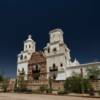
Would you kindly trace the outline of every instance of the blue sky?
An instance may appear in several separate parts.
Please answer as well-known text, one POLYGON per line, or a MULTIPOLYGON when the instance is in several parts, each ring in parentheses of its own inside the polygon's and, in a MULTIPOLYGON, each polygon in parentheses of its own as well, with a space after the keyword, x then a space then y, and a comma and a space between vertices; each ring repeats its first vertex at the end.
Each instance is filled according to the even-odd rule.
POLYGON ((23 49, 23 42, 27 37, 28 34, 31 33, 33 37, 33 38, 37 43, 37 50, 42 50, 43 48, 49 40, 49 36, 48 32, 53 29, 56 28, 61 28, 64 32, 64 36, 65 42, 71 50, 71 55, 74 59, 76 57, 79 61, 81 63, 85 63, 95 61, 100 61, 100 10, 100 5, 99 7, 100 1, 98 0, 0 0, 0 71, 2 68, 4 75, 11 77, 9 76, 15 76, 16 74, 16 69, 17 65, 16 62, 17 58, 17 54, 23 49))

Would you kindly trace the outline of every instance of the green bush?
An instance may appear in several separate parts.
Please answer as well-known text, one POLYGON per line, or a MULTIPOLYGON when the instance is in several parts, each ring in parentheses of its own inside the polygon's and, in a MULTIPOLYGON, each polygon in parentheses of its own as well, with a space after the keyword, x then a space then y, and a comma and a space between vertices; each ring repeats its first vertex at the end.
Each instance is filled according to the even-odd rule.
POLYGON ((3 85, 2 86, 3 92, 7 92, 8 84, 8 80, 6 79, 3 80, 3 85))
POLYGON ((82 79, 79 75, 75 75, 77 76, 74 76, 67 78, 64 84, 64 88, 66 92, 68 92, 81 93, 83 89, 85 93, 87 93, 91 86, 88 79, 82 79))
POLYGON ((46 93, 52 93, 52 89, 51 88, 47 88, 46 91, 46 93))
POLYGON ((2 82, 4 80, 2 76, 0 74, 0 82, 2 82))
POLYGON ((100 69, 96 66, 92 67, 88 67, 87 70, 86 68, 87 74, 88 79, 94 80, 99 78, 100 74, 100 69))
POLYGON ((32 90, 25 88, 21 88, 17 87, 14 91, 14 92, 21 93, 32 93, 32 90))
POLYGON ((60 90, 56 93, 59 95, 64 95, 65 93, 65 91, 64 90, 60 90))
POLYGON ((99 96, 100 95, 100 91, 98 91, 99 96))
POLYGON ((39 89, 40 91, 42 93, 46 92, 47 88, 47 86, 46 85, 42 85, 42 87, 41 85, 39 89))

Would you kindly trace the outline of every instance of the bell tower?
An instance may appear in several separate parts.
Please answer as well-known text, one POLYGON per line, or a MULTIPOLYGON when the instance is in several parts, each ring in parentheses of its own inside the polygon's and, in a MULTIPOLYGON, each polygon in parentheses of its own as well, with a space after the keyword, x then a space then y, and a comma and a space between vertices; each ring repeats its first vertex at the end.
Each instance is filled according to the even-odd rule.
POLYGON ((74 66, 79 64, 75 62, 77 61, 73 62, 71 61, 70 50, 66 44, 64 42, 64 31, 63 33, 62 29, 56 28, 58 29, 54 29, 49 32, 50 37, 50 41, 49 41, 44 49, 44 54, 45 52, 46 59, 47 73, 48 73, 47 78, 51 77, 56 80, 65 80, 67 75, 66 70, 67 67, 74 65, 74 66))
POLYGON ((50 38, 50 43, 61 42, 59 43, 64 43, 63 36, 63 31, 60 29, 54 29, 56 30, 52 30, 49 32, 50 38))
POLYGON ((20 73, 22 72, 23 69, 25 73, 25 80, 27 80, 28 68, 28 62, 30 59, 33 52, 34 54, 35 50, 35 44, 36 44, 34 40, 33 40, 31 35, 29 35, 27 40, 25 41, 24 42, 24 46, 23 51, 22 51, 18 54, 17 65, 17 77, 19 74, 20 73))
POLYGON ((30 35, 29 35, 27 40, 25 41, 24 42, 24 51, 35 52, 35 44, 36 44, 34 40, 32 40, 32 36, 30 35))
POLYGON ((58 80, 65 80, 66 76, 65 78, 66 74, 65 76, 66 72, 65 74, 66 64, 67 66, 66 62, 67 64, 67 60, 69 64, 70 58, 70 53, 69 53, 70 51, 67 46, 64 42, 64 39, 63 34, 64 34, 62 30, 57 28, 57 29, 52 30, 49 32, 50 40, 48 44, 47 42, 46 48, 45 46, 44 51, 46 56, 47 68, 47 73, 51 73, 51 74, 48 74, 47 77, 47 78, 51 77, 50 75, 52 75, 52 77, 53 79, 58 80))

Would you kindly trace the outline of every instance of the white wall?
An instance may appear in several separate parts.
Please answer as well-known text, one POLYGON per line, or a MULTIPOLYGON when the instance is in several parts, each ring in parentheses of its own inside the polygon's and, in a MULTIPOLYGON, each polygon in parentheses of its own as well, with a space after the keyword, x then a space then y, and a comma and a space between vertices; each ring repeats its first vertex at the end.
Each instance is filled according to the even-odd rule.
POLYGON ((22 50, 20 54, 18 54, 17 64, 17 76, 19 74, 18 71, 18 70, 21 71, 22 71, 23 68, 25 72, 25 79, 27 79, 28 69, 28 62, 30 59, 33 52, 35 52, 35 42, 32 40, 31 35, 29 35, 27 40, 24 42, 24 46, 23 51, 22 50), (21 56, 23 56, 22 58, 21 60, 21 56), (30 46, 30 47, 29 48, 29 46, 30 46))
POLYGON ((17 75, 19 75, 18 70, 21 71, 22 71, 23 68, 25 72, 25 79, 27 80, 28 68, 28 63, 27 62, 25 63, 25 62, 17 65, 17 75))

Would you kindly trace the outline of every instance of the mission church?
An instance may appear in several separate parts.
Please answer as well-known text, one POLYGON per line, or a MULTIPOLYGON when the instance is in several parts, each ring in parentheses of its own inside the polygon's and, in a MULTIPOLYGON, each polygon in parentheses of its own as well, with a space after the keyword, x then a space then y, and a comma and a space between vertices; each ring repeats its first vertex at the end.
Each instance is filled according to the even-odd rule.
POLYGON ((97 62, 85 64, 80 64, 78 60, 76 59, 73 61, 72 61, 70 53, 70 49, 68 47, 64 42, 64 32, 60 29, 54 29, 49 32, 49 41, 44 48, 42 52, 38 52, 36 49, 36 42, 33 40, 31 35, 29 35, 27 40, 25 41, 24 42, 24 47, 23 51, 20 52, 20 54, 18 54, 17 67, 17 77, 22 73, 24 72, 25 75, 24 78, 28 83, 28 86, 37 85, 37 86, 42 85, 48 85, 48 81, 50 77, 51 78, 54 80, 55 80, 54 87, 60 88, 61 84, 62 85, 64 80, 66 80, 66 78, 72 76, 74 72, 75 73, 81 73, 81 70, 84 74, 85 76, 86 72, 86 69, 87 67, 96 66, 100 67, 100 62, 97 62), (60 83, 59 84, 59 85, 56 84, 60 83), (59 87, 57 87, 58 85, 59 87))

